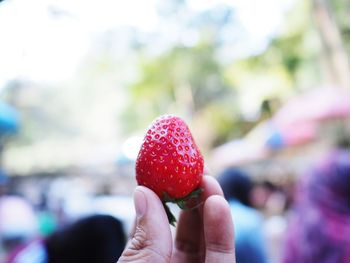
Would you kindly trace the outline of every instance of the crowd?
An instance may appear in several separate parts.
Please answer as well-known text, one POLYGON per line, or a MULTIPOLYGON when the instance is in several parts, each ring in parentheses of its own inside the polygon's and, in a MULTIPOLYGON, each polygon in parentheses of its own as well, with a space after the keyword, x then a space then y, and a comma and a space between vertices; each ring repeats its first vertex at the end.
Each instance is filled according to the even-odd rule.
MULTIPOLYGON (((64 209, 58 205, 54 210, 48 206, 50 196, 44 195, 40 196, 40 202, 34 204, 22 196, 12 193, 9 189, 11 179, 4 174, 0 174, 0 262, 12 263, 99 262, 171 262, 194 262, 285 263, 297 262, 304 263, 345 263, 350 262, 350 177, 350 150, 336 149, 310 164, 309 169, 295 179, 295 187, 285 188, 267 181, 256 181, 243 169, 231 167, 214 176, 204 176, 202 186, 205 190, 201 197, 203 206, 194 210, 180 212, 176 230, 170 227, 161 202, 153 192, 144 187, 137 187, 134 193, 134 201, 136 220, 126 219, 116 213, 97 213, 92 211, 73 218, 66 218, 64 209)), ((134 209, 130 202, 115 206, 115 210, 134 209)))

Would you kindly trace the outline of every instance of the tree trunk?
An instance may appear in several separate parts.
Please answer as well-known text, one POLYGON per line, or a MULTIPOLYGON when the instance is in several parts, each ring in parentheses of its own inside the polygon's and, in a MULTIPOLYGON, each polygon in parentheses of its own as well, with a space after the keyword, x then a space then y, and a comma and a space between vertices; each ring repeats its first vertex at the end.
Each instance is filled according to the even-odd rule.
POLYGON ((330 78, 330 83, 346 88, 350 88, 350 67, 348 58, 341 35, 339 28, 335 19, 331 8, 328 0, 313 0, 313 13, 316 21, 316 25, 318 29, 322 42, 324 53, 324 59, 326 63, 330 78))

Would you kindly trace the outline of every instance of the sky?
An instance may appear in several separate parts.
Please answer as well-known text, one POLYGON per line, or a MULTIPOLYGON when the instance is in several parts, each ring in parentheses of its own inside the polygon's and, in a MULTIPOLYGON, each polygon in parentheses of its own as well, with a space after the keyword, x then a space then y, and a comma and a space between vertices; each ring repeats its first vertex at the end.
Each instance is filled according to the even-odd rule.
MULTIPOLYGON (((116 0, 85 1, 81 0, 63 0, 59 1, 51 0, 33 0, 29 1, 13 0, 6 0, 0 4, 0 90, 9 80, 20 78, 40 82, 58 82, 66 80, 73 76, 85 55, 91 50, 92 42, 98 34, 124 26, 136 28, 140 32, 148 34, 160 34, 162 38, 172 41, 174 33, 182 30, 174 25, 173 30, 162 30, 162 22, 157 9, 157 0, 149 0, 145 1, 133 0, 124 1, 116 0)), ((255 52, 264 49, 271 37, 279 32, 285 12, 294 0, 281 1, 277 0, 266 0, 262 1, 254 0, 188 0, 188 5, 194 12, 201 12, 212 8, 219 4, 226 4, 235 8, 235 13, 250 39, 248 45, 244 45, 244 54, 248 55, 255 52)), ((196 41, 195 36, 183 40, 192 43, 196 41)))

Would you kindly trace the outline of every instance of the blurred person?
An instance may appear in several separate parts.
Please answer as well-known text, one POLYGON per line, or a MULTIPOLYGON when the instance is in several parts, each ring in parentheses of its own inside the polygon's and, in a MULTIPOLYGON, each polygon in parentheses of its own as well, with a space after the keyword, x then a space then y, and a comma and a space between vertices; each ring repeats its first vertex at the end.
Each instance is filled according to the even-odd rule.
POLYGON ((59 263, 63 262, 68 263, 72 262, 97 263, 115 263, 120 256, 125 246, 126 239, 122 223, 114 217, 105 215, 95 215, 80 220, 64 229, 53 234, 45 240, 45 246, 47 250, 48 263, 59 263))
POLYGON ((174 247, 170 226, 162 203, 158 196, 148 188, 139 185, 134 192, 134 198, 136 214, 136 223, 135 230, 129 243, 118 262, 171 262, 175 263, 179 262, 213 262, 222 263, 235 262, 234 245, 234 235, 231 215, 228 204, 223 197, 222 191, 216 180, 212 177, 204 176, 202 184, 204 191, 200 197, 203 204, 201 208, 197 208, 193 210, 181 211, 180 217, 177 226, 174 247))
POLYGON ((296 203, 291 214, 287 234, 283 263, 311 263, 315 262, 320 263, 346 263, 350 262, 350 158, 350 150, 337 150, 330 153, 301 178, 296 194, 296 203))
POLYGON ((126 243, 126 239, 123 227, 120 220, 108 215, 93 215, 79 220, 74 223, 63 228, 55 232, 47 238, 34 240, 9 257, 7 263, 74 263, 80 262, 89 263, 115 263, 121 255, 126 243))
POLYGON ((38 221, 39 227, 39 231, 41 235, 46 236, 54 232, 57 227, 57 220, 54 214, 50 209, 48 203, 48 198, 47 194, 43 190, 40 195, 40 199, 39 203, 36 208, 37 212, 38 221))
MULTIPOLYGON (((229 262, 235 263, 234 240, 234 234, 231 214, 227 203, 223 197, 222 189, 213 177, 205 176, 202 183, 203 193, 201 197, 202 207, 193 210, 181 212, 176 231, 174 246, 170 227, 162 202, 154 192, 144 186, 138 186, 134 192, 134 199, 136 214, 136 223, 131 239, 117 262, 220 262, 224 263, 229 262)), ((92 218, 84 219, 61 231, 54 234, 42 242, 34 242, 15 256, 9 263, 53 263, 57 262, 64 263, 76 262, 93 263, 115 262, 121 250, 120 235, 108 224, 108 220, 100 220, 96 217, 92 218)))
POLYGON ((33 207, 25 198, 15 195, 9 195, 8 190, 10 181, 6 173, 1 168, 0 173, 0 245, 2 253, 6 255, 32 238, 38 233, 38 227, 35 212, 33 207))
MULTIPOLYGON (((1 200, 1 196, 5 195, 6 191, 6 187, 8 179, 5 173, 0 169, 0 198, 1 200)), ((3 262, 5 253, 4 248, 2 243, 1 230, 0 233, 0 262, 3 262)), ((1 217, 0 219, 1 221, 1 217)))
POLYGON ((251 199, 251 205, 256 208, 264 211, 267 208, 268 204, 270 198, 276 191, 277 190, 275 185, 268 181, 264 180, 264 181, 254 184, 251 191, 251 196, 250 201, 251 199))
POLYGON ((251 192, 251 206, 259 210, 264 215, 263 228, 262 232, 264 233, 265 249, 269 262, 281 262, 283 243, 285 236, 286 227, 287 223, 285 214, 288 206, 288 189, 289 185, 277 184, 267 179, 263 179, 262 181, 256 182, 253 185, 251 192))
POLYGON ((264 223, 264 228, 263 230, 265 238, 266 244, 266 249, 270 262, 281 262, 283 243, 285 236, 286 227, 287 223, 285 214, 287 210, 288 200, 288 193, 282 184, 277 185, 269 181, 264 181, 258 184, 258 188, 262 189, 262 200, 259 206, 257 200, 259 196, 259 191, 255 191, 254 199, 255 199, 254 205, 259 207, 259 209, 263 213, 265 218, 264 223))
POLYGON ((8 177, 4 171, 0 168, 0 197, 6 194, 7 191, 8 177))
POLYGON ((0 232, 1 242, 6 252, 9 252, 32 238, 37 235, 38 231, 37 219, 33 207, 24 198, 17 196, 3 195, 5 196, 0 197, 0 232))
POLYGON ((253 185, 250 179, 243 171, 232 168, 228 168, 219 175, 218 180, 223 190, 226 200, 228 200, 231 210, 232 216, 234 219, 235 241, 236 247, 236 257, 237 263, 262 263, 267 262, 267 258, 262 229, 263 229, 263 216, 255 209, 251 207, 251 192, 253 185))

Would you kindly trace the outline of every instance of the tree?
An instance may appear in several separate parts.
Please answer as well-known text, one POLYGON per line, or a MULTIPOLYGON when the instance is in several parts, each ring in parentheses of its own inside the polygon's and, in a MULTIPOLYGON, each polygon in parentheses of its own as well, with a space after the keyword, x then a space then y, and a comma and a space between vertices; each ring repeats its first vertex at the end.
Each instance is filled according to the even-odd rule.
POLYGON ((330 73, 332 84, 340 85, 342 87, 350 88, 350 68, 348 56, 346 52, 345 47, 340 30, 334 15, 332 8, 327 0, 313 0, 313 13, 315 17, 317 27, 319 31, 323 46, 323 53, 325 57, 327 63, 328 69, 330 73))

